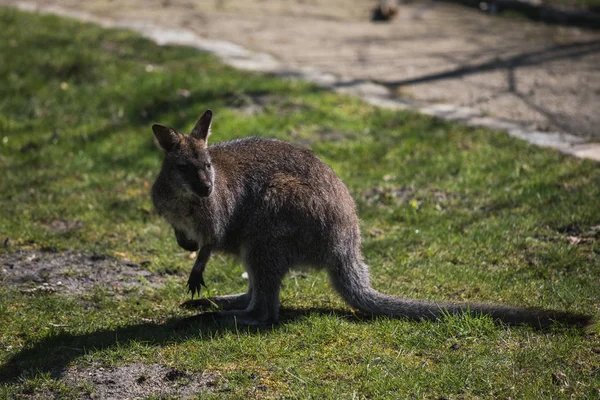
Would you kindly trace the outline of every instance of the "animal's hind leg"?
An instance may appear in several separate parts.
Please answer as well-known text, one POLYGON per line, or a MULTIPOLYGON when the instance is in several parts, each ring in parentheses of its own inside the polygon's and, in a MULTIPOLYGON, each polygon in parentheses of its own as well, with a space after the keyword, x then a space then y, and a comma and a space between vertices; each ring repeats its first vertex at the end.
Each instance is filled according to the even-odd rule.
POLYGON ((258 325, 273 324, 278 322, 279 304, 279 296, 282 280, 292 263, 290 254, 279 242, 278 245, 255 247, 251 253, 246 256, 247 268, 252 287, 252 291, 250 303, 244 310, 226 311, 216 312, 215 316, 229 319, 234 318, 237 323, 248 325, 258 325))

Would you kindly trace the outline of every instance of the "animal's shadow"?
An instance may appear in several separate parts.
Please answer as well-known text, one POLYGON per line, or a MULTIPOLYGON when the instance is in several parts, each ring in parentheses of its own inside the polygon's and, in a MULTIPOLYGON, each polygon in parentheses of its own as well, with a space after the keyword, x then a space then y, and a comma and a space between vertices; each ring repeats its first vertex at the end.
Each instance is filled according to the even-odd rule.
MULTIPOLYGON (((65 332, 47 336, 32 345, 26 346, 0 367, 0 383, 16 383, 23 377, 45 373, 56 379, 61 378, 71 362, 80 357, 87 352, 119 346, 125 346, 132 342, 141 342, 153 346, 161 346, 184 341, 188 338, 211 338, 217 333, 240 332, 252 335, 257 333, 267 335, 273 332, 273 326, 252 327, 235 325, 234 321, 218 321, 209 313, 187 317, 172 318, 162 322, 146 322, 109 329, 100 329, 89 333, 77 334, 65 332)), ((368 320, 373 317, 354 313, 348 309, 316 308, 295 309, 281 308, 279 327, 315 314, 322 315, 332 315, 353 322, 368 320)))
MULTIPOLYGON (((174 317, 161 322, 146 322, 109 329, 101 329, 88 333, 76 334, 65 332, 47 336, 10 357, 0 368, 0 384, 18 382, 24 377, 45 373, 56 379, 61 379, 71 362, 88 352, 120 346, 126 346, 130 343, 141 342, 153 346, 163 346, 184 341, 190 338, 213 338, 215 334, 233 332, 237 333, 269 335, 275 331, 273 326, 239 326, 232 320, 216 320, 212 313, 208 312, 186 317, 174 317)), ((371 321, 379 317, 372 315, 341 308, 312 307, 308 308, 291 308, 281 307, 280 312, 280 322, 275 328, 294 322, 313 315, 332 316, 354 323, 363 323, 371 321)), ((583 321, 589 321, 589 316, 574 314, 567 312, 557 312, 558 317, 572 321, 576 325, 583 321)), ((533 324, 529 327, 541 332, 550 332, 561 326, 545 326, 533 324)), ((416 320, 435 320, 432 314, 431 318, 421 317, 416 320)), ((412 320, 416 318, 406 318, 412 320)))

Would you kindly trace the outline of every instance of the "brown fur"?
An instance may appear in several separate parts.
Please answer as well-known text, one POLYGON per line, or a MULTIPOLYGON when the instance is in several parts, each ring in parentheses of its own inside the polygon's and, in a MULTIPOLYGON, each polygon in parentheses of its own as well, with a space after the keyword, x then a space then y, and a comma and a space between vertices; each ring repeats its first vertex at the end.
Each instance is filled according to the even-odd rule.
POLYGON ((190 135, 185 136, 166 126, 154 125, 153 130, 160 147, 165 151, 163 166, 152 188, 152 198, 158 212, 173 226, 179 245, 189 250, 201 249, 187 283, 193 297, 204 283, 203 272, 212 252, 220 251, 235 255, 242 260, 249 275, 249 288, 246 293, 191 301, 186 304, 200 307, 216 305, 222 309, 215 316, 235 319, 243 324, 270 324, 278 321, 279 291, 283 277, 292 266, 307 265, 328 270, 333 285, 349 304, 367 313, 414 318, 436 318, 446 313, 484 313, 509 323, 524 323, 540 326, 551 325, 554 320, 581 325, 589 322, 590 317, 562 312, 544 311, 490 304, 440 303, 405 299, 380 293, 371 287, 367 265, 363 261, 358 219, 354 202, 347 188, 331 169, 310 151, 278 140, 255 138, 240 139, 207 146, 212 116, 210 109, 200 119, 190 135))

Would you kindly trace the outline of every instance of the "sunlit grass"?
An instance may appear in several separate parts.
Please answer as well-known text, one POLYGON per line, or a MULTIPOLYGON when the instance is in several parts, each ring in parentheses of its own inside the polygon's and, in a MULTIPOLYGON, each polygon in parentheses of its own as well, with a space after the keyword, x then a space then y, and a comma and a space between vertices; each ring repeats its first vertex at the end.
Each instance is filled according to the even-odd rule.
MULTIPOLYGON (((160 122, 187 131, 206 107, 214 110, 213 142, 252 135, 275 137, 308 146, 333 167, 349 187, 358 204, 366 254, 376 289, 408 297, 442 300, 488 301, 561 309, 600 316, 600 206, 600 169, 597 164, 538 149, 498 133, 473 129, 415 114, 386 111, 303 84, 234 70, 190 48, 159 47, 128 32, 107 30, 62 19, 0 9, 0 82, 0 241, 7 244, 0 254, 31 248, 93 252, 144 263, 144 268, 170 277, 164 287, 118 297, 100 288, 82 296, 28 295, 9 285, 0 285, 0 360, 4 365, 0 397, 11 398, 18 394, 45 393, 68 398, 90 389, 68 387, 54 372, 72 366, 101 365, 108 367, 130 362, 158 363, 196 371, 215 371, 221 381, 208 396, 227 398, 598 398, 600 342, 597 335, 560 327, 550 332, 496 325, 487 317, 459 316, 431 323, 355 316, 331 289, 324 273, 302 273, 284 281, 282 323, 267 330, 199 323, 187 328, 177 326, 177 319, 188 314, 177 307, 185 299, 184 284, 192 260, 177 246, 171 230, 153 211, 148 192, 162 157, 152 142, 151 123, 160 122), (54 221, 76 221, 79 228, 61 231, 52 228, 54 221)), ((208 295, 244 291, 241 267, 231 257, 215 256, 207 268, 208 295)))

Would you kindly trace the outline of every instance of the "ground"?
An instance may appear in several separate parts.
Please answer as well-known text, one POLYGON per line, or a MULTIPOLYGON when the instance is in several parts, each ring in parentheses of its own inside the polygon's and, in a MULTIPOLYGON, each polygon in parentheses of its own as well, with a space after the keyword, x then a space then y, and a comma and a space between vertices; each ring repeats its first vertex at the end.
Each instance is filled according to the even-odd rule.
POLYGON ((111 259, 102 255, 90 255, 67 252, 37 251, 21 251, 2 257, 1 261, 0 279, 10 285, 17 285, 25 293, 33 293, 37 291, 56 292, 72 295, 91 291, 96 286, 105 286, 113 289, 116 293, 133 291, 143 281, 153 286, 164 283, 164 279, 154 276, 150 272, 134 268, 136 264, 131 262, 111 259))
MULTIPOLYGON (((567 311, 600 318, 600 164, 532 146, 501 133, 478 129, 412 112, 385 110, 304 82, 236 70, 193 48, 158 45, 129 31, 108 29, 63 18, 0 8, 0 55, 0 82, 0 179, 0 398, 79 398, 123 396, 161 398, 192 396, 207 398, 468 398, 598 398, 600 327, 556 326, 545 331, 523 326, 506 326, 481 315, 446 316, 437 321, 417 321, 362 315, 349 308, 331 288, 323 271, 294 271, 283 281, 281 322, 273 327, 251 328, 204 319, 188 320, 196 314, 179 306, 189 298, 184 286, 195 255, 178 248, 172 229, 153 210, 149 192, 163 157, 152 141, 151 123, 165 123, 188 133, 206 107, 214 111, 212 143, 254 135, 285 140, 310 148, 343 179, 355 200, 360 218, 364 255, 369 264, 374 287, 388 294, 435 301, 480 301, 567 311)), ((237 293, 248 287, 239 260, 215 254, 207 268, 202 296, 237 293)))
POLYGON ((29 3, 44 5, 59 5, 69 9, 86 11, 109 19, 152 22, 166 28, 186 27, 206 38, 233 42, 253 50, 271 54, 288 66, 313 68, 343 76, 350 85, 366 81, 376 81, 383 84, 396 94, 419 104, 445 103, 472 108, 486 115, 522 123, 528 130, 569 133, 592 141, 600 140, 600 114, 597 110, 600 101, 600 31, 535 23, 522 18, 494 18, 476 10, 445 2, 420 1, 403 4, 398 17, 388 23, 373 23, 369 18, 375 0, 363 0, 351 3, 346 0, 277 1, 233 0, 211 2, 188 0, 128 0, 117 3, 104 0, 85 1, 69 0, 37 0, 29 3))

